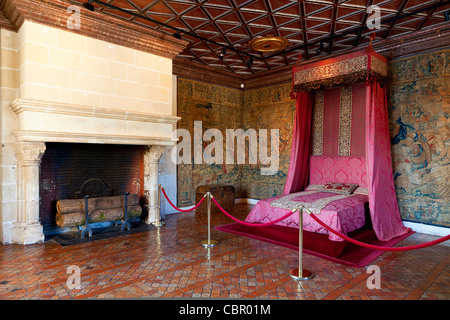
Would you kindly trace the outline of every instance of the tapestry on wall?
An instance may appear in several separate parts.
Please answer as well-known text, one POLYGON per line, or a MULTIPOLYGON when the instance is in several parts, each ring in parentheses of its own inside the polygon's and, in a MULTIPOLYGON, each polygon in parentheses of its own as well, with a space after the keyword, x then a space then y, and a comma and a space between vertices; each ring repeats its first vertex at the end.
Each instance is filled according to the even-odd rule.
POLYGON ((403 219, 446 226, 450 226, 450 118, 450 106, 447 101, 450 94, 450 50, 443 50, 392 61, 390 65, 390 71, 392 78, 389 89, 390 121, 390 130, 395 184, 399 206, 403 219))
POLYGON ((261 164, 252 165, 247 163, 242 166, 242 187, 245 197, 253 199, 264 199, 282 194, 289 166, 292 140, 292 133, 295 114, 295 101, 290 98, 289 93, 291 89, 291 82, 286 84, 276 85, 250 90, 244 92, 244 102, 242 111, 243 115, 243 129, 253 128, 257 130, 262 129, 266 129, 270 130, 275 129, 279 129, 279 163, 278 172, 273 175, 261 175, 260 170, 261 164))
POLYGON ((178 175, 178 206, 188 206, 195 203, 195 190, 199 185, 212 184, 229 184, 235 187, 237 197, 260 199, 282 194, 287 172, 289 166, 291 139, 295 108, 294 101, 290 99, 289 94, 291 87, 290 83, 243 91, 181 78, 178 78, 177 96, 178 114, 181 118, 178 124, 178 129, 187 129, 193 137, 194 123, 201 120, 202 131, 209 129, 219 129, 224 137, 227 129, 240 129, 244 130, 253 129, 257 132, 261 129, 267 129, 269 134, 273 128, 279 130, 279 159, 278 170, 275 174, 267 175, 261 175, 261 164, 258 158, 257 164, 250 164, 248 160, 249 155, 248 140, 246 142, 246 158, 245 164, 193 164, 181 164, 177 165, 178 175))
MULTIPOLYGON (((219 129, 224 135, 226 129, 241 128, 242 91, 180 78, 178 80, 177 98, 178 114, 182 119, 178 122, 178 128, 185 129, 189 131, 192 138, 194 135, 194 121, 201 123, 202 137, 204 131, 208 129, 219 129)), ((198 186, 203 185, 224 183, 229 184, 234 186, 238 196, 240 193, 241 170, 237 164, 194 164, 194 158, 189 165, 182 163, 177 166, 178 176, 177 180, 178 204, 180 207, 192 205, 195 201, 195 191, 198 186)), ((194 148, 194 139, 192 139, 192 151, 194 148)))

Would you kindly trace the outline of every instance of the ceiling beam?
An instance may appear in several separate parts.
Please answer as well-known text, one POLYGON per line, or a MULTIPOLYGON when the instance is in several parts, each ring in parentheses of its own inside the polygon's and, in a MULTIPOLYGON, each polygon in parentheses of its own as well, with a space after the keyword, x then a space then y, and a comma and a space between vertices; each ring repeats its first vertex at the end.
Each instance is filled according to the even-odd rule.
MULTIPOLYGON (((221 30, 216 24, 214 19, 210 14, 201 4, 198 0, 195 0, 198 5, 198 6, 203 13, 209 20, 210 22, 213 26, 228 43, 228 46, 232 46, 232 45, 223 34, 221 30)), ((213 52, 217 59, 223 63, 226 67, 228 69, 233 72, 234 71, 231 66, 227 63, 226 63, 225 59, 220 59, 220 54, 217 53, 215 49, 214 51, 209 44, 208 42, 202 41, 210 50, 212 52, 213 52)), ((241 55, 238 52, 238 56, 242 59, 241 55)))
MULTIPOLYGON (((350 42, 354 47, 358 47, 361 42, 362 35, 367 33, 367 26, 368 12, 364 9, 374 4, 375 0, 366 0, 364 5, 354 5, 345 0, 321 1, 317 3, 319 9, 313 10, 312 15, 329 10, 332 4, 331 17, 323 20, 330 24, 329 33, 324 32, 314 40, 308 42, 308 36, 314 35, 314 30, 307 30, 306 11, 307 7, 304 0, 283 4, 277 8, 273 9, 271 0, 250 0, 243 2, 228 0, 229 6, 225 7, 231 10, 220 12, 214 18, 208 8, 218 8, 222 5, 209 4, 206 0, 194 0, 179 13, 170 7, 170 3, 160 0, 148 1, 145 9, 139 9, 134 0, 126 0, 132 9, 128 10, 114 6, 115 0, 88 0, 99 5, 100 9, 109 8, 114 10, 104 10, 104 14, 130 21, 127 17, 119 16, 120 12, 127 13, 135 19, 140 18, 147 20, 158 26, 159 31, 171 36, 171 29, 186 34, 186 37, 195 43, 200 43, 214 54, 210 56, 220 59, 218 47, 236 52, 236 58, 234 62, 223 61, 223 66, 232 72, 234 63, 247 65, 248 57, 263 61, 267 70, 278 68, 268 63, 273 58, 278 56, 281 63, 289 64, 289 53, 295 51, 304 52, 304 58, 310 60, 310 47, 321 43, 328 43, 327 53, 331 54, 338 49, 342 51, 336 39, 343 38, 342 43, 350 42), (247 49, 237 50, 235 46, 244 44, 248 37, 253 38, 260 34, 265 34, 272 28, 274 35, 279 36, 281 32, 278 27, 278 14, 283 17, 285 8, 295 7, 297 11, 294 18, 292 10, 286 12, 286 16, 292 16, 294 22, 299 21, 299 31, 295 34, 302 35, 303 41, 299 41, 284 50, 270 54, 260 52, 255 53, 247 49), (340 34, 336 32, 339 13, 340 8, 350 8, 355 12, 351 14, 362 14, 361 21, 342 30, 340 34), (265 15, 257 14, 247 22, 245 12, 252 13, 252 9, 244 7, 257 3, 265 5, 253 13, 266 14, 267 27, 253 35, 249 22, 256 21, 265 15), (200 9, 204 22, 192 28, 183 18, 184 13, 200 9), (149 11, 156 5, 163 5, 169 9, 171 14, 159 14, 157 18, 165 23, 152 19, 154 15, 149 11), (224 29, 215 21, 230 14, 234 16, 232 29, 224 29), (240 32, 245 39, 238 41, 227 38, 228 32, 242 27, 245 32, 240 32), (217 33, 211 32, 211 37, 206 38, 199 35, 201 28, 209 23, 217 33), (178 28, 167 23, 177 20, 181 22, 184 28, 178 28), (161 20, 159 16, 167 16, 167 19, 161 20), (224 38, 219 41, 218 37, 224 38), (198 42, 194 38, 199 39, 198 42)), ((409 11, 403 12, 408 4, 408 0, 402 0, 396 9, 385 9, 392 13, 389 18, 381 19, 381 23, 389 27, 383 31, 383 36, 377 39, 374 43, 391 36, 399 20, 425 12, 419 15, 424 18, 417 27, 417 31, 421 29, 433 15, 439 7, 449 4, 450 0, 430 1, 425 5, 409 11)), ((186 52, 191 52, 193 57, 204 64, 215 63, 214 58, 203 61, 202 56, 187 48, 186 52)), ((260 68, 255 70, 248 68, 249 72, 253 73, 265 70, 260 63, 260 68)), ((146 24, 134 22, 142 27, 146 24)), ((87 0, 77 0, 78 4, 87 0)), ((243 71, 241 66, 236 72, 243 71)), ((155 29, 148 25, 148 29, 155 29)), ((99 11, 97 5, 95 10, 99 11)), ((279 24, 283 26, 285 22, 279 24)))
MULTIPOLYGON (((365 30, 362 28, 366 25, 368 16, 367 10, 366 10, 361 20, 360 27, 356 34, 356 38, 353 45, 355 47, 357 47, 361 38, 363 30, 365 30)), ((375 0, 367 0, 366 3, 366 8, 367 8, 373 4, 375 0)))
MULTIPOLYGON (((235 12, 238 17, 240 21, 242 26, 251 38, 253 38, 254 37, 252 31, 249 29, 245 20, 241 14, 237 6, 234 1, 232 1, 230 2, 233 8, 233 12, 235 12)), ((249 69, 247 62, 240 56, 241 59, 250 71, 251 73, 255 73, 254 72, 250 67, 249 69)), ((266 60, 261 57, 258 57, 258 58, 263 60, 266 65, 267 68, 270 69, 270 67, 267 62, 266 60)), ((250 3, 255 1, 249 1, 246 3, 250 3)))
MULTIPOLYGON (((384 19, 381 20, 381 24, 388 23, 395 19, 399 20, 416 14, 425 11, 445 5, 450 4, 450 0, 442 0, 442 2, 435 4, 409 12, 397 17, 384 19)), ((334 35, 330 35, 323 38, 312 43, 317 45, 321 42, 327 41, 331 38, 335 39, 346 36, 350 34, 354 34, 356 32, 363 31, 369 28, 365 24, 358 27, 352 29, 348 31, 341 33, 335 33, 334 35)), ((303 49, 307 46, 304 44, 302 45, 294 46, 288 49, 285 49, 284 52, 289 52, 297 50, 303 49)), ((277 55, 280 53, 276 53, 265 58, 269 58, 277 55)), ((307 44, 310 45, 310 43, 307 44)))
POLYGON ((331 17, 330 36, 328 51, 328 52, 330 55, 333 51, 333 43, 334 39, 333 37, 335 33, 336 27, 336 23, 338 10, 339 0, 334 0, 333 3, 332 13, 331 17))
MULTIPOLYGON (((272 28, 274 32, 274 36, 280 36, 280 35, 277 24, 273 16, 274 11, 272 10, 271 5, 268 0, 264 0, 264 2, 266 9, 268 13, 272 28)), ((283 58, 286 65, 288 65, 289 64, 286 53, 283 53, 283 58)))
MULTIPOLYGON (((434 13, 437 9, 439 7, 434 7, 436 8, 432 8, 429 10, 428 11, 425 19, 420 22, 416 29, 416 31, 417 31, 421 30, 426 23, 429 19, 434 13)), ((440 0, 438 4, 442 4, 443 0, 440 0)))
POLYGON ((382 39, 386 39, 387 38, 394 27, 397 21, 399 16, 402 14, 404 9, 409 1, 410 0, 403 0, 400 4, 397 10, 396 16, 391 22, 388 28, 384 34, 382 39))
MULTIPOLYGON (((156 20, 144 15, 143 15, 127 10, 106 2, 98 0, 88 0, 91 2, 111 8, 121 12, 129 14, 134 16, 154 23, 165 27, 181 33, 187 34, 198 39, 215 44, 219 46, 223 46, 224 45, 217 42, 203 37, 191 32, 187 32, 181 29, 156 20)), ((227 49, 252 57, 256 59, 261 59, 259 56, 253 55, 234 48, 235 47, 226 46, 227 49)))
POLYGON ((306 60, 309 60, 309 56, 308 43, 307 35, 306 28, 307 30, 306 22, 305 5, 303 0, 301 0, 299 3, 299 7, 301 18, 302 33, 304 49, 305 57, 306 60))

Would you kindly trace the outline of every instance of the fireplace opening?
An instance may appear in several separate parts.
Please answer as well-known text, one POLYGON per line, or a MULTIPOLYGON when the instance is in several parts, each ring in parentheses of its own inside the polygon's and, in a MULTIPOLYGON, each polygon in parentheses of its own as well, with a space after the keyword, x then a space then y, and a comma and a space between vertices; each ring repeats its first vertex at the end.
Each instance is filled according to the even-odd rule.
POLYGON ((40 183, 39 187, 40 193, 40 218, 45 235, 58 233, 63 230, 56 225, 56 204, 57 200, 82 198, 86 194, 94 197, 122 195, 126 192, 138 194, 141 205, 144 209, 144 146, 130 145, 95 144, 67 143, 46 143, 46 150, 41 162, 40 183))

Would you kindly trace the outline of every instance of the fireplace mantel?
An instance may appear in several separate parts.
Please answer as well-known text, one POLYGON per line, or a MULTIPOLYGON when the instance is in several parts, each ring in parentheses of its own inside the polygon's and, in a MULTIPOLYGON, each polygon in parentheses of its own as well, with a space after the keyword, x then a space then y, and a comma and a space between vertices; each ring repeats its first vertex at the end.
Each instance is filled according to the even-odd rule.
POLYGON ((123 144, 173 146, 177 140, 172 133, 180 117, 160 114, 111 109, 64 103, 22 99, 16 99, 10 104, 10 108, 18 116, 18 130, 12 133, 18 142, 64 142, 123 144))

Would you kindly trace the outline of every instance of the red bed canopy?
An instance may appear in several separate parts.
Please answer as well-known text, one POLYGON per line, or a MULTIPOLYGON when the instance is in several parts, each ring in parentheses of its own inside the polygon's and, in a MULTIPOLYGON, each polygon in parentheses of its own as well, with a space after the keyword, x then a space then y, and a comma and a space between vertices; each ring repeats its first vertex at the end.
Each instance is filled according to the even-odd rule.
POLYGON ((366 161, 370 211, 373 228, 379 240, 387 241, 398 236, 405 234, 408 230, 403 224, 401 220, 397 202, 392 171, 386 92, 383 84, 387 77, 387 59, 372 50, 364 50, 317 62, 309 63, 294 67, 292 71, 293 77, 293 90, 296 94, 296 111, 290 165, 283 194, 287 194, 304 190, 309 182, 309 171, 312 142, 312 112, 314 91, 318 89, 360 83, 365 83, 365 107, 366 111, 365 128, 366 147, 365 152, 366 161))

